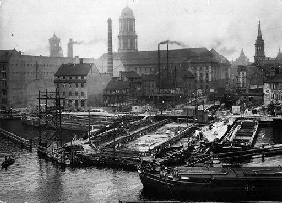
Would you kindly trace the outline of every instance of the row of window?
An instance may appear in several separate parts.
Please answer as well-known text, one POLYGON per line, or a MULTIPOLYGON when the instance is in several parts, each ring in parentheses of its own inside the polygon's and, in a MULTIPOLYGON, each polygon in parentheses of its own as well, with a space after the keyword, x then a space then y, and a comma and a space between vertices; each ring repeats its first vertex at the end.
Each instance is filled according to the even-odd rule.
MULTIPOLYGON (((75 90, 74 95, 72 94, 74 93, 70 91, 68 95, 70 96, 79 96, 79 93, 76 91, 75 90)), ((82 92, 81 91, 80 96, 85 96, 85 94, 86 93, 82 92)), ((65 96, 66 96, 66 92, 62 92, 62 95, 65 96)))
POLYGON ((63 83, 62 86, 64 88, 69 87, 69 88, 73 87, 80 88, 78 87, 84 88, 85 86, 85 84, 83 83, 63 83))
MULTIPOLYGON (((85 107, 86 103, 86 101, 84 100, 80 100, 80 103, 79 100, 68 100, 68 106, 72 106, 73 105, 77 107, 79 107, 79 102, 81 107, 85 107)), ((66 104, 64 99, 64 101, 64 107, 66 104)))
POLYGON ((60 76, 56 78, 59 79, 71 79, 69 80, 76 79, 85 79, 85 76, 60 76))
POLYGON ((17 65, 22 66, 27 66, 27 67, 32 66, 36 66, 51 67, 55 67, 59 66, 55 64, 56 65, 52 64, 35 64, 37 63, 31 64, 22 63, 18 64, 16 63, 14 64, 10 64, 11 66, 15 65, 13 66, 19 66, 17 65))
POLYGON ((282 100, 282 95, 280 94, 272 94, 271 97, 271 99, 280 100, 282 100))

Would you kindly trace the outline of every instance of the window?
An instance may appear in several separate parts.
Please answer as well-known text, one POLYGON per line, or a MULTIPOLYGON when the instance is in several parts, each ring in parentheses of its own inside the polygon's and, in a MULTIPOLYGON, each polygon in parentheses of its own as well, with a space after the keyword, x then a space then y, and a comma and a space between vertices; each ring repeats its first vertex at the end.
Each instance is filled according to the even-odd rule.
POLYGON ((84 83, 81 83, 81 88, 84 88, 84 83))
POLYGON ((84 107, 85 105, 85 101, 83 100, 81 100, 81 107, 84 107))
POLYGON ((84 92, 81 92, 81 96, 84 96, 84 92))
POLYGON ((7 94, 7 90, 6 89, 2 89, 2 95, 6 95, 7 94))
POLYGON ((72 92, 70 90, 69 95, 70 96, 72 96, 72 92))
POLYGON ((75 96, 78 96, 78 92, 76 90, 75 92, 75 96))
POLYGON ((70 79, 72 79, 71 75, 69 78, 70 79))
POLYGON ((76 76, 75 79, 78 79, 78 76, 76 76))
POLYGON ((76 83, 76 88, 78 88, 78 83, 76 83))
POLYGON ((65 96, 65 92, 62 92, 62 95, 65 96))
POLYGON ((84 76, 81 76, 81 79, 84 79, 84 76))
POLYGON ((61 77, 64 79, 65 79, 65 76, 61 77))

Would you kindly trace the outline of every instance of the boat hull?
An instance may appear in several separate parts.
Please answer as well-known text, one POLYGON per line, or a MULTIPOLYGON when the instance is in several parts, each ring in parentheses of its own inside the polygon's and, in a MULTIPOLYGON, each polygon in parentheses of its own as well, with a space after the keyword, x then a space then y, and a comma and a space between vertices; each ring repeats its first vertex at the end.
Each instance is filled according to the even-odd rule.
POLYGON ((282 193, 281 195, 282 188, 282 178, 271 178, 267 180, 263 178, 242 178, 238 179, 234 178, 214 179, 207 179, 200 182, 196 182, 187 180, 184 181, 180 180, 174 180, 167 178, 160 177, 159 175, 153 174, 144 173, 140 172, 140 179, 144 187, 143 192, 147 195, 156 195, 163 198, 163 197, 182 200, 201 200, 205 201, 210 200, 217 200, 221 201, 234 200, 282 200, 282 193))

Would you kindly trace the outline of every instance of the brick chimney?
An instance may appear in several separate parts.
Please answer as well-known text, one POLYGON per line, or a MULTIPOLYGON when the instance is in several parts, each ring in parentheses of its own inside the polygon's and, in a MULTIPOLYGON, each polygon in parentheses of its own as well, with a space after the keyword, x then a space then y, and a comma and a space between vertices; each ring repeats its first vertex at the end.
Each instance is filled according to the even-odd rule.
POLYGON ((73 58, 73 46, 74 42, 72 38, 70 38, 68 44, 68 57, 73 58))
POLYGON ((112 78, 113 76, 113 60, 112 43, 112 22, 111 18, 108 18, 107 22, 108 24, 108 47, 107 64, 107 71, 111 76, 112 78))

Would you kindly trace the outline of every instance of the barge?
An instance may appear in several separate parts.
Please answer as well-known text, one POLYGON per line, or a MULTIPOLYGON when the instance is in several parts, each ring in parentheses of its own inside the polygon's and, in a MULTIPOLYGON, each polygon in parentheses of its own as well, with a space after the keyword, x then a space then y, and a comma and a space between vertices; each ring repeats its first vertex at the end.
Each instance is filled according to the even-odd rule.
POLYGON ((144 193, 149 194, 152 192, 162 197, 167 196, 174 199, 189 200, 187 199, 206 200, 263 200, 270 200, 281 199, 282 177, 282 167, 201 167, 179 167, 171 169, 159 166, 154 167, 154 166, 146 164, 141 165, 140 169, 138 170, 141 181, 144 187, 144 193))

